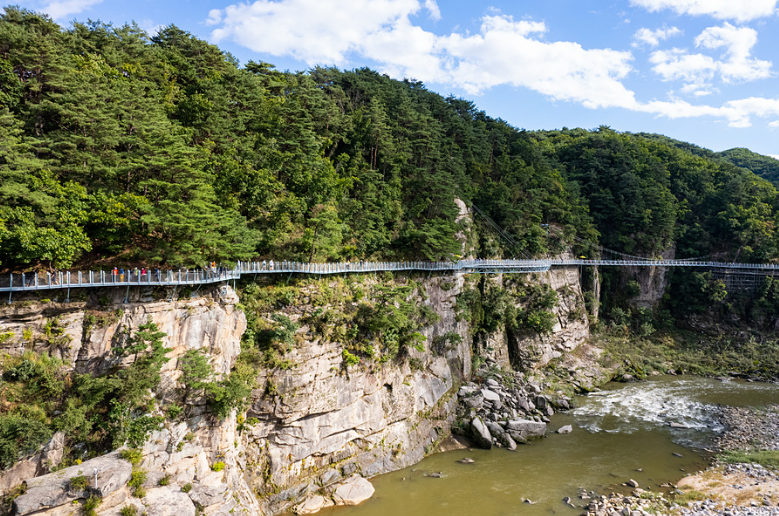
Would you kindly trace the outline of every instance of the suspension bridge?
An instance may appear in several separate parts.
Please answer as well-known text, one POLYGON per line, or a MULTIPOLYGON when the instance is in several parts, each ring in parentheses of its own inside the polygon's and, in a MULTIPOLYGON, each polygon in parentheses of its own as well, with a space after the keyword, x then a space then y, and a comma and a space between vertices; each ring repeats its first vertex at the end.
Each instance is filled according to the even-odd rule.
POLYGON ((669 259, 651 259, 636 257, 632 259, 594 259, 578 258, 544 259, 465 260, 441 262, 424 261, 309 263, 285 261, 239 262, 233 268, 214 268, 146 271, 132 270, 119 274, 113 270, 48 272, 40 273, 12 274, 0 276, 0 292, 9 292, 9 303, 14 292, 19 292, 67 289, 67 300, 71 288, 109 287, 204 285, 238 280, 247 275, 297 274, 322 276, 331 275, 413 271, 421 272, 488 273, 517 273, 522 274, 544 272, 554 268, 586 266, 627 267, 690 267, 762 275, 776 275, 779 271, 779 265, 771 264, 669 259))
POLYGON ((290 274, 319 275, 351 274, 404 271, 491 274, 498 273, 521 274, 544 272, 554 268, 589 266, 594 267, 658 267, 662 268, 687 267, 708 269, 722 279, 736 275, 755 278, 779 274, 779 264, 709 261, 701 259, 667 259, 636 256, 597 246, 575 237, 576 241, 594 249, 601 257, 593 259, 583 257, 530 259, 515 239, 472 202, 470 208, 493 231, 508 244, 508 249, 521 255, 525 259, 470 259, 454 261, 377 261, 307 263, 288 261, 261 261, 239 262, 233 267, 208 267, 200 269, 158 270, 105 270, 52 272, 0 275, 0 292, 9 292, 8 302, 12 302, 12 293, 19 292, 66 289, 66 302, 70 297, 70 288, 109 287, 127 287, 128 296, 130 286, 191 286, 236 281, 245 275, 290 274), (612 255, 615 259, 603 259, 612 255))

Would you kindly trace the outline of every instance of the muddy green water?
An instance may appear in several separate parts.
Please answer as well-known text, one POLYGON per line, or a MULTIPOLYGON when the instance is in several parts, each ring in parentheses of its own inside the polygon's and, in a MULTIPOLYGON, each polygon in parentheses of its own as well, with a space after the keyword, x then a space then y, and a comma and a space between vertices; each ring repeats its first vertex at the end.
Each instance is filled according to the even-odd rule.
POLYGON ((646 382, 608 385, 602 392, 577 399, 578 407, 568 413, 555 414, 549 427, 548 437, 510 452, 502 449, 447 452, 430 457, 413 467, 371 479, 376 489, 374 497, 359 507, 328 509, 319 514, 343 516, 426 516, 435 515, 458 516, 546 515, 550 514, 575 515, 582 511, 565 505, 561 500, 568 495, 577 502, 580 488, 598 491, 627 491, 621 484, 632 477, 643 487, 658 489, 661 483, 678 481, 686 472, 696 471, 708 465, 708 454, 703 450, 720 429, 710 416, 716 405, 753 406, 779 403, 779 385, 687 377, 660 377, 646 382), (570 423, 575 430, 570 434, 555 434, 555 429, 570 423), (465 455, 477 461, 470 465, 457 463, 465 455), (442 472, 443 478, 425 477, 425 473, 442 472), (687 428, 671 428, 671 422, 687 428), (529 498, 534 504, 523 503, 529 498))

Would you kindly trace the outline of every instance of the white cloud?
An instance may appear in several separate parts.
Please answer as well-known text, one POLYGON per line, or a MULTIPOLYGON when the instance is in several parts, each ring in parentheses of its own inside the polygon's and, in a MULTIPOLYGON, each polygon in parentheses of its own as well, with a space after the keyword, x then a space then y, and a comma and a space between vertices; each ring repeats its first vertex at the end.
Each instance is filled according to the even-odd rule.
MULTIPOLYGON (((309 64, 343 64, 347 62, 346 54, 361 49, 371 38, 378 37, 398 36, 407 33, 410 26, 409 16, 419 13, 424 8, 418 0, 355 0, 346 5, 340 0, 258 0, 251 4, 238 4, 210 12, 207 23, 222 25, 213 31, 212 36, 216 42, 229 38, 242 45, 253 50, 279 56, 284 55, 292 56, 309 64)), ((434 0, 427 0, 426 8, 434 18, 441 15, 434 0)))
MULTIPOLYGON (((686 101, 675 99, 671 101, 654 101, 636 105, 634 110, 674 119, 689 118, 708 116, 720 119, 725 119, 730 127, 741 128, 752 127, 753 118, 779 117, 779 98, 771 99, 753 97, 744 99, 735 100, 726 102, 720 107, 705 105, 693 105, 686 101)), ((774 121, 767 124, 773 127, 774 121)))
POLYGON ((434 20, 440 20, 441 18, 440 10, 435 0, 425 0, 424 4, 425 8, 429 13, 431 18, 434 20))
POLYGON ((574 42, 545 42, 534 36, 545 33, 547 29, 544 23, 524 21, 516 22, 508 16, 484 16, 479 35, 452 34, 437 39, 436 48, 450 82, 463 88, 470 93, 477 93, 485 89, 502 84, 526 87, 556 100, 577 101, 590 108, 609 107, 625 107, 635 102, 633 95, 621 82, 632 70, 630 53, 604 49, 589 50, 574 42))
POLYGON ((721 109, 723 115, 728 119, 730 127, 752 127, 752 117, 775 117, 779 116, 779 98, 775 99, 769 99, 757 97, 728 101, 721 109))
POLYGON ((660 44, 660 42, 665 40, 671 37, 683 34, 683 32, 677 27, 664 27, 654 30, 645 28, 639 29, 634 35, 634 39, 633 46, 635 47, 644 44, 654 47, 660 44))
POLYGON ((102 2, 104 0, 54 0, 49 2, 40 9, 56 20, 66 18, 71 15, 78 14, 89 8, 102 2))
POLYGON ((666 51, 655 51, 650 57, 649 61, 654 64, 653 71, 661 76, 664 81, 679 80, 685 83, 683 91, 687 93, 691 93, 711 87, 710 81, 713 79, 719 63, 709 56, 701 54, 690 54, 678 49, 673 49, 666 51))
POLYGON ((209 14, 208 23, 219 26, 211 33, 216 42, 228 38, 253 50, 279 56, 291 56, 310 64, 347 64, 349 53, 355 53, 380 63, 382 70, 396 77, 412 77, 419 80, 452 84, 474 95, 495 85, 508 84, 526 87, 558 100, 577 101, 588 107, 624 106, 634 102, 633 94, 620 83, 631 71, 632 54, 608 49, 588 50, 573 42, 546 42, 541 39, 547 28, 544 23, 524 20, 515 22, 512 17, 496 14, 484 16, 478 35, 454 33, 439 36, 413 24, 410 17, 426 9, 433 18, 440 16, 436 3, 428 0, 422 4, 419 0, 353 0, 346 10, 341 0, 259 0, 251 4, 237 4, 209 14))
POLYGON ((222 22, 222 11, 218 9, 213 9, 209 11, 208 17, 205 22, 206 26, 210 26, 218 24, 222 22))
POLYGON ((759 18, 771 16, 776 12, 776 5, 778 0, 630 0, 632 5, 642 7, 653 12, 670 9, 679 14, 700 15, 705 15, 724 20, 730 19, 742 23, 759 18))
MULTIPOLYGON (((205 23, 215 26, 211 36, 217 41, 230 39, 252 50, 277 56, 293 57, 309 64, 327 64, 348 65, 350 57, 371 60, 384 72, 394 77, 404 77, 461 88, 473 95, 499 85, 510 85, 530 89, 554 100, 575 102, 592 109, 614 107, 670 118, 711 117, 726 121, 731 127, 748 127, 758 117, 779 118, 779 99, 752 98, 730 101, 720 106, 701 105, 674 98, 641 103, 623 83, 633 70, 631 53, 609 49, 586 49, 576 42, 546 41, 547 24, 527 20, 517 21, 494 10, 484 17, 478 33, 433 34, 412 23, 412 18, 426 12, 434 20, 441 15, 433 0, 351 0, 347 10, 341 0, 258 0, 251 4, 238 4, 210 12, 205 23)), ((708 50, 723 50, 719 60, 703 54, 674 49, 654 52, 650 59, 656 72, 665 80, 678 80, 684 83, 680 92, 700 98, 715 91, 712 82, 717 75, 725 82, 747 81, 770 76, 771 63, 750 56, 758 36, 752 29, 735 27, 727 23, 704 30, 695 40, 696 46, 708 50)), ((682 32, 672 27, 649 32, 643 40, 648 44, 672 36, 682 32)))
POLYGON ((734 82, 751 81, 770 77, 772 62, 761 60, 751 57, 752 48, 757 44, 757 31, 747 27, 735 27, 726 22, 722 27, 711 27, 704 30, 695 40, 696 46, 712 49, 726 48, 722 61, 719 66, 720 72, 725 82, 734 82))
POLYGON ((718 73, 724 83, 747 82, 772 77, 772 63, 752 57, 751 52, 757 41, 757 31, 747 27, 736 27, 726 22, 722 27, 708 27, 695 40, 696 47, 712 50, 725 49, 718 60, 702 53, 692 53, 678 49, 654 51, 649 59, 653 65, 653 71, 661 76, 664 81, 678 80, 685 83, 684 92, 697 94, 710 92, 712 80, 718 73))

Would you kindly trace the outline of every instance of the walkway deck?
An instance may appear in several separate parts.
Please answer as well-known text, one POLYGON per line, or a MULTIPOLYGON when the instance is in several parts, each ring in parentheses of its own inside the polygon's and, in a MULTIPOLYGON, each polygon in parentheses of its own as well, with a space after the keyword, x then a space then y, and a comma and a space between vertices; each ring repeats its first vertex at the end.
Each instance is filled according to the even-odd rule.
POLYGON ((278 262, 272 266, 265 262, 239 262, 235 268, 216 272, 208 270, 186 270, 139 273, 133 272, 115 276, 110 271, 87 271, 5 275, 0 278, 0 292, 17 292, 93 287, 164 286, 210 284, 239 279, 244 275, 269 274, 294 274, 323 275, 393 271, 450 271, 464 273, 529 273, 546 271, 553 267, 593 266, 648 267, 693 267, 747 272, 768 275, 779 274, 779 265, 767 264, 680 260, 626 260, 572 259, 542 260, 463 260, 455 262, 404 261, 400 262, 362 262, 322 263, 278 262))

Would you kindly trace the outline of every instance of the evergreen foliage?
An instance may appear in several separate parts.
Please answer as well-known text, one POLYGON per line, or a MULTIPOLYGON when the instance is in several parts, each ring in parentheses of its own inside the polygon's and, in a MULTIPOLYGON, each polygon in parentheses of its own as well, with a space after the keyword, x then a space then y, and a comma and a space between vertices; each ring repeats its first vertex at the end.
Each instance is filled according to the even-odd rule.
POLYGON ((681 257, 715 254, 745 260, 769 260, 777 254, 776 189, 739 166, 770 176, 772 164, 740 148, 719 154, 658 135, 617 133, 609 129, 526 132, 486 115, 467 100, 437 95, 415 80, 396 81, 366 68, 348 71, 318 67, 304 73, 279 72, 269 63, 251 61, 241 68, 232 56, 172 25, 151 38, 134 24, 117 27, 99 22, 75 23, 65 30, 46 16, 10 6, 0 18, 0 266, 9 269, 70 266, 99 258, 120 263, 187 265, 261 257, 298 260, 391 259, 456 259, 462 252, 456 199, 476 204, 518 243, 509 245, 476 223, 476 253, 484 257, 535 256, 559 252, 576 242, 575 253, 590 255, 597 243, 629 253, 652 255, 674 246, 681 257))

